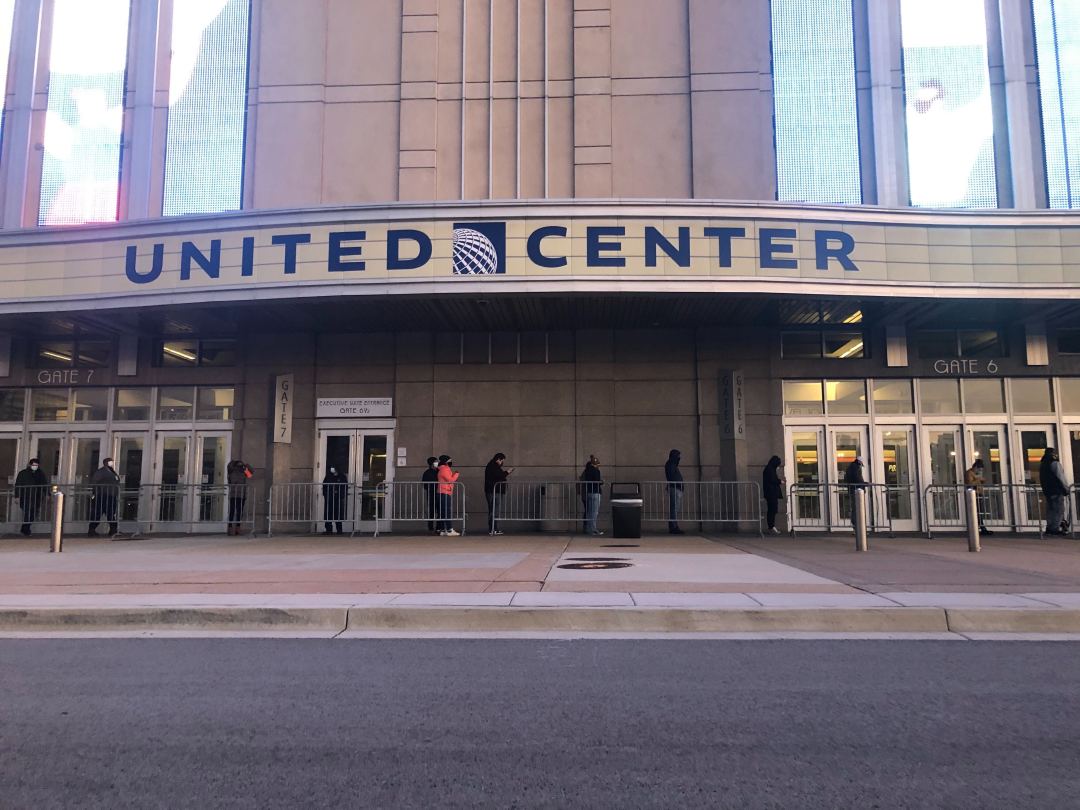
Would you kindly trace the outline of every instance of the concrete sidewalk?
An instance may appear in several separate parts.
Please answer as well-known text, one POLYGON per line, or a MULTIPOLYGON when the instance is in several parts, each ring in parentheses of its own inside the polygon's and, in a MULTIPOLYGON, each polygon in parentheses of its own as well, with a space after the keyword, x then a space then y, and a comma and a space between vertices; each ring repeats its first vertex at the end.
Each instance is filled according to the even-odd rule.
POLYGON ((124 542, 83 539, 67 540, 63 555, 48 554, 46 540, 0 540, 0 628, 9 631, 52 629, 272 629, 324 633, 397 631, 792 632, 966 633, 970 632, 1080 633, 1080 541, 994 538, 976 555, 959 539, 878 539, 868 554, 854 552, 850 538, 649 537, 632 541, 552 535, 499 537, 262 538, 186 537, 124 542))

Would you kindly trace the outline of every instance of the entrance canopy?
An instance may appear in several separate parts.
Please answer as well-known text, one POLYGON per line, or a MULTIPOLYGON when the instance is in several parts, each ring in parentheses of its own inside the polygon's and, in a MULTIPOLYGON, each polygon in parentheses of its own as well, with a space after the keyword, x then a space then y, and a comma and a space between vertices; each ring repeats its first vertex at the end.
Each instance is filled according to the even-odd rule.
POLYGON ((533 202, 480 204, 431 204, 253 213, 0 234, 0 312, 49 312, 248 300, 283 301, 305 298, 388 298, 441 296, 806 294, 837 297, 1080 298, 1080 225, 1072 215, 1053 212, 940 212, 768 204, 743 205, 691 202, 533 202))

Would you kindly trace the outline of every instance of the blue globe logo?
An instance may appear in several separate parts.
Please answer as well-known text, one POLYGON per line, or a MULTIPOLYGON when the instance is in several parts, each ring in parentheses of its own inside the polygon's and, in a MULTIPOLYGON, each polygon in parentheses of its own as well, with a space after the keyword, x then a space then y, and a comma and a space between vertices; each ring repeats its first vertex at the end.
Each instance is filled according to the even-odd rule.
POLYGON ((498 270, 498 253, 495 246, 488 237, 476 230, 469 228, 458 228, 453 230, 453 250, 452 257, 454 274, 469 275, 483 275, 496 274, 498 270))

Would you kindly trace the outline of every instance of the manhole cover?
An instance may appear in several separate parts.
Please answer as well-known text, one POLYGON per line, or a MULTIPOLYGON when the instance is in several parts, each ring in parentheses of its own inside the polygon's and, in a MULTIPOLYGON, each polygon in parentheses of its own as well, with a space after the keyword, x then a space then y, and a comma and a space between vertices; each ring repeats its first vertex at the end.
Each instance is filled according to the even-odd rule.
POLYGON ((638 548, 641 546, 637 544, 607 544, 599 547, 606 548, 638 548))
POLYGON ((577 562, 628 562, 627 558, 607 557, 601 557, 584 557, 566 558, 570 561, 577 562))
POLYGON ((560 569, 583 570, 602 570, 626 568, 633 565, 627 562, 574 562, 557 565, 560 569))

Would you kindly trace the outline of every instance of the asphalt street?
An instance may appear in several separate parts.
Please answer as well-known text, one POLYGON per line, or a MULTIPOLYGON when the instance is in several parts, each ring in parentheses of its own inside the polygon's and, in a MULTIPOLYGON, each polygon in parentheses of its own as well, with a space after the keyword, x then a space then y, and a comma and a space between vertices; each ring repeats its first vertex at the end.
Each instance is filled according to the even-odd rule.
POLYGON ((0 641, 0 808, 77 807, 503 807, 1080 808, 1080 644, 1027 642, 532 640, 287 640, 36 639, 0 641))

